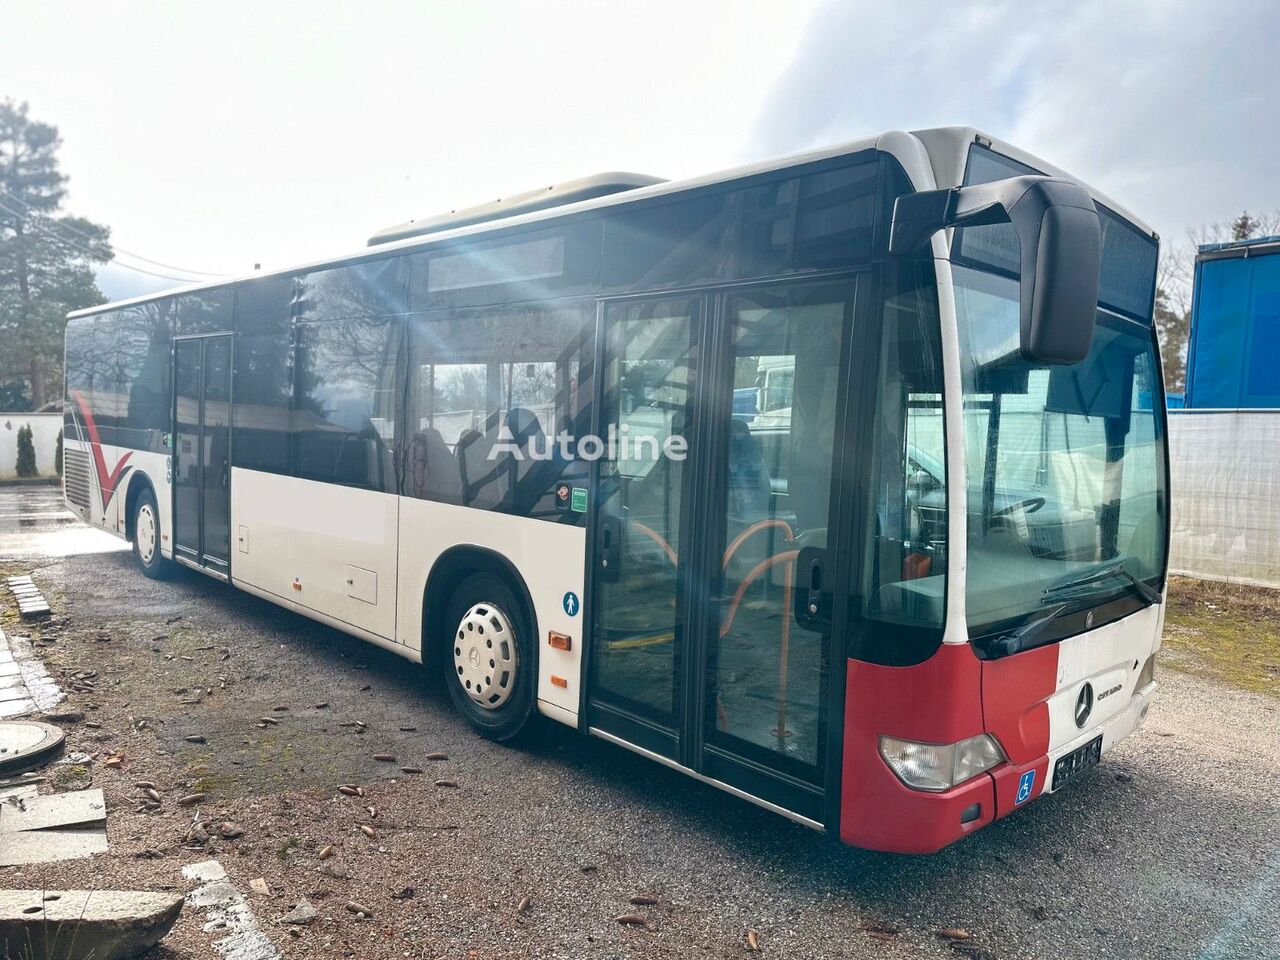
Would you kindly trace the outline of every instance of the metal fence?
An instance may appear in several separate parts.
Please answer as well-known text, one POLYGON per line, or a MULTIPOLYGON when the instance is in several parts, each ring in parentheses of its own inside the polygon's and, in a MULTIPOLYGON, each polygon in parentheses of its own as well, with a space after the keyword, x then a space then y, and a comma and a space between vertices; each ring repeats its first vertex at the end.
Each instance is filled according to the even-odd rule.
POLYGON ((1172 501, 1171 571, 1179 574, 1280 588, 1280 410, 1185 410, 1170 411, 1169 419, 1172 501))

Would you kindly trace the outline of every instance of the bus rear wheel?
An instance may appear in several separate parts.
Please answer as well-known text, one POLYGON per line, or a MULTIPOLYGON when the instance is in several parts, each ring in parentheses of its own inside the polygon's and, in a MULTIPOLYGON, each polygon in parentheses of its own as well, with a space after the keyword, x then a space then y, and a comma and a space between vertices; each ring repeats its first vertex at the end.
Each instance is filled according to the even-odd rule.
POLYGON ((537 662, 531 617, 506 581, 490 573, 479 573, 468 576, 456 589, 449 604, 446 621, 451 631, 443 651, 446 681, 453 704, 476 732, 495 741, 508 741, 526 729, 535 711, 537 662))
POLYGON ((159 514, 153 491, 148 487, 141 491, 135 503, 133 521, 133 554, 144 575, 152 579, 163 579, 171 574, 173 563, 162 556, 160 545, 162 540, 159 514))

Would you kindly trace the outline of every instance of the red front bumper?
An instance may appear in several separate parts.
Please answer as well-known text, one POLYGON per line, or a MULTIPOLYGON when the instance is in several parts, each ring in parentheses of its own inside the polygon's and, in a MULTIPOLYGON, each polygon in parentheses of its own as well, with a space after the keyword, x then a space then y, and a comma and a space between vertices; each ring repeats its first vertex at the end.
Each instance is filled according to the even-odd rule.
POLYGON ((1036 772, 1032 798, 1043 790, 1048 768, 1048 716, 1039 717, 1042 698, 1052 691, 1056 665, 1043 656, 1017 655, 998 666, 979 662, 969 645, 943 645, 927 662, 909 667, 890 667, 849 660, 847 665, 840 836, 845 843, 868 849, 904 853, 932 853, 1014 810, 1021 775, 1033 768, 1036 772), (933 793, 909 789, 895 776, 878 752, 881 733, 928 743, 952 743, 987 732, 995 734, 1010 761, 945 792, 933 793), (991 701, 1006 705, 983 723, 984 682, 991 701))

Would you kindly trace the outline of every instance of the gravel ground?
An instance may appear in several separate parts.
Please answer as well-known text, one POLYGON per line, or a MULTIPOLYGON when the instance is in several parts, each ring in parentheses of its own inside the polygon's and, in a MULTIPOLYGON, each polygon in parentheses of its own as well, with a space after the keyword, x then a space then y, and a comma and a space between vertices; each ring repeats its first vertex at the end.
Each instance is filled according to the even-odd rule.
MULTIPOLYGON (((47 790, 94 784, 108 797, 110 851, 91 860, 0 870, 0 886, 127 887, 187 891, 181 866, 216 857, 248 898, 263 927, 285 957, 740 957, 753 930, 762 955, 785 957, 1280 957, 1280 699, 1166 671, 1147 726, 1078 783, 932 857, 900 857, 853 850, 608 744, 550 724, 516 750, 482 741, 453 713, 446 694, 403 660, 190 572, 160 584, 143 579, 124 552, 0 562, 0 574, 31 571, 59 616, 49 628, 16 626, 7 600, 0 605, 5 630, 40 641, 51 673, 69 687, 77 671, 98 671, 65 705, 86 715, 68 728, 69 748, 96 756, 88 770, 61 767, 47 790), (305 897, 320 911, 316 922, 293 932, 276 921, 305 897), (143 809, 138 781, 152 781, 163 800, 156 810, 143 809), (938 934, 944 928, 963 928, 972 938, 952 943, 938 934), (193 843, 190 830, 197 817, 211 839, 193 843), (219 834, 224 821, 244 833, 230 840, 219 834), (266 880, 268 895, 248 893, 255 878, 266 880), (207 795, 198 805, 177 804, 192 792, 207 795), (643 918, 643 926, 618 923, 622 914, 643 918), (347 910, 349 902, 368 909, 367 920, 347 910), (361 787, 362 797, 338 792, 343 784, 361 787)), ((200 913, 189 909, 152 959, 217 957, 200 913)), ((0 522, 0 558, 31 551, 31 528, 7 534, 0 522)))

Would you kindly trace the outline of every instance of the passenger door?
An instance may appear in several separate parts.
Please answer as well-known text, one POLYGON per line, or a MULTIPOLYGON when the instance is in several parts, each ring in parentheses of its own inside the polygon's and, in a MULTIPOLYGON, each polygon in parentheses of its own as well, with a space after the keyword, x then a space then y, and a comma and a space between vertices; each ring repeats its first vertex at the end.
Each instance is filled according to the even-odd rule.
POLYGON ((231 335, 179 339, 175 344, 174 375, 175 406, 174 469, 174 552, 177 559, 226 579, 230 573, 230 421, 231 335))
POLYGON ((619 302, 604 306, 600 431, 617 435, 620 450, 601 464, 594 530, 591 667, 588 722, 593 728, 819 823, 830 775, 827 757, 832 590, 850 576, 829 532, 841 507, 833 467, 840 454, 847 344, 857 284, 850 281, 762 286, 689 298, 619 302), (650 436, 685 440, 691 452, 684 461, 624 445, 650 436))

